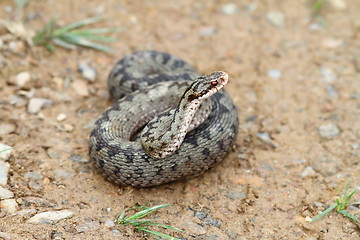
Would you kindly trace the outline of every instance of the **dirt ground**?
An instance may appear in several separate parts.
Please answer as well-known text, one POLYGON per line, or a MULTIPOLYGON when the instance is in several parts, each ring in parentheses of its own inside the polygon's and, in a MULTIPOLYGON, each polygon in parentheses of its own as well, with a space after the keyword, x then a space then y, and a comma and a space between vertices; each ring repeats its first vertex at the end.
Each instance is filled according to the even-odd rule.
MULTIPOLYGON (((360 226, 335 211, 312 224, 306 221, 332 205, 345 186, 347 179, 352 190, 360 184, 360 1, 329 0, 316 17, 312 13, 312 1, 259 0, 232 1, 133 1, 101 0, 55 1, 32 0, 24 10, 24 23, 27 29, 39 30, 52 16, 58 16, 58 24, 62 25, 93 16, 107 17, 98 27, 125 27, 125 31, 112 34, 118 41, 109 45, 115 49, 112 55, 84 48, 74 51, 59 49, 54 54, 41 47, 21 45, 13 51, 5 40, 0 48, 0 129, 0 143, 13 147, 12 155, 6 162, 10 164, 6 188, 14 194, 15 211, 9 214, 3 206, 0 216, 0 239, 148 239, 130 228, 110 224, 126 209, 139 205, 173 204, 155 215, 165 223, 185 230, 172 235, 185 239, 360 239, 360 226), (120 188, 103 179, 88 160, 88 139, 92 123, 110 103, 108 99, 106 78, 114 62, 132 51, 154 49, 171 53, 189 61, 200 73, 209 73, 216 70, 228 71, 231 83, 226 88, 236 104, 240 121, 240 129, 234 151, 221 163, 200 177, 147 189, 120 188), (27 221, 38 212, 69 210, 73 216, 53 224, 32 224, 27 221), (97 72, 95 81, 87 81, 77 69, 80 61, 87 61, 97 72), (28 105, 32 98, 50 99, 41 110, 33 114, 29 113, 28 105), (30 80, 23 84, 15 77, 21 72, 30 73, 30 80)), ((13 1, 1 0, 0 5, 0 18, 11 20, 13 15, 13 1)), ((360 209, 354 206, 347 210, 352 214, 360 218, 360 209)), ((355 193, 352 200, 359 201, 360 193, 355 193)))

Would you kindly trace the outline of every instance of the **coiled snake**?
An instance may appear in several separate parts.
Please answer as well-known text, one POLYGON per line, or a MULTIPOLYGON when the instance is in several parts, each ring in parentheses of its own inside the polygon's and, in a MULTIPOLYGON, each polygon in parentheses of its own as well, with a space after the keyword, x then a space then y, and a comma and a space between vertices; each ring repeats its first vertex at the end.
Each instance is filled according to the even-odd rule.
POLYGON ((192 67, 182 60, 169 54, 155 51, 138 51, 124 58, 115 64, 109 76, 108 83, 110 95, 113 99, 120 99, 111 106, 97 119, 89 141, 89 155, 95 166, 107 179, 121 186, 145 187, 158 185, 185 178, 198 176, 218 162, 222 160, 230 150, 235 140, 238 129, 238 119, 236 109, 231 99, 225 91, 221 89, 228 82, 228 75, 224 72, 215 72, 209 75, 200 76, 192 67))

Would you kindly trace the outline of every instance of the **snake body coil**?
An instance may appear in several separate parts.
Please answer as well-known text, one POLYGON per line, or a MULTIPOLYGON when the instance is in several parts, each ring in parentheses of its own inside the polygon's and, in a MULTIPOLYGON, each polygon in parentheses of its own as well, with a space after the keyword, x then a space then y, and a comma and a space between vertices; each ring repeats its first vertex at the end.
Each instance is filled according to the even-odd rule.
POLYGON ((121 186, 145 187, 158 185, 185 178, 198 176, 218 162, 222 160, 230 150, 235 140, 238 129, 238 119, 236 109, 231 99, 224 90, 220 90, 227 81, 227 74, 223 72, 215 72, 210 75, 199 76, 194 69, 182 60, 169 54, 155 51, 140 51, 127 56, 115 64, 109 76, 108 82, 110 95, 114 99, 120 99, 104 112, 96 122, 89 141, 89 155, 95 166, 107 179, 121 186))

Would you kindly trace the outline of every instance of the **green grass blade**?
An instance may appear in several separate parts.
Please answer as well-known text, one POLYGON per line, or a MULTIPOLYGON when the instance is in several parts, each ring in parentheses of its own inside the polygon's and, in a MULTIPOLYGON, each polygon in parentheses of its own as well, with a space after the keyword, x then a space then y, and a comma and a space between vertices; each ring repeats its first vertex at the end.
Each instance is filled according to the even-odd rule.
POLYGON ((11 148, 7 148, 7 149, 0 150, 0 153, 6 151, 13 149, 12 146, 11 148))
POLYGON ((344 197, 344 204, 343 202, 344 208, 348 205, 348 203, 349 201, 353 195, 356 191, 355 188, 349 195, 344 197))
POLYGON ((183 230, 170 226, 165 224, 157 223, 150 223, 146 225, 151 226, 149 225, 154 226, 156 226, 161 227, 167 229, 178 231, 183 231, 183 230))
POLYGON ((94 18, 89 18, 73 23, 58 29, 55 32, 54 30, 54 35, 57 36, 62 35, 62 34, 70 31, 71 30, 85 26, 91 24, 98 22, 103 20, 103 18, 99 17, 92 17, 94 18))
POLYGON ((35 44, 38 45, 42 45, 46 43, 52 36, 53 31, 55 22, 55 18, 52 18, 32 39, 35 44))
POLYGON ((338 204, 336 203, 334 204, 321 213, 314 217, 310 222, 313 222, 327 214, 338 206, 338 204))
POLYGON ((357 223, 360 223, 360 221, 354 216, 349 213, 345 210, 341 210, 338 212, 344 215, 352 220, 357 223))
POLYGON ((21 8, 21 9, 25 7, 29 2, 31 0, 14 0, 15 4, 16 4, 17 8, 21 8))
POLYGON ((121 32, 125 30, 125 28, 97 28, 97 29, 79 30, 75 30, 71 31, 72 34, 85 35, 92 35, 97 34, 110 33, 121 32))
POLYGON ((107 42, 114 42, 118 40, 115 38, 103 36, 95 35, 87 35, 79 34, 75 34, 72 32, 71 31, 71 35, 77 37, 83 38, 85 39, 98 41, 107 42))
POLYGON ((313 12, 319 12, 323 6, 324 6, 327 1, 328 0, 318 0, 313 4, 312 8, 313 12))
POLYGON ((49 43, 45 43, 44 45, 49 51, 54 52, 56 51, 56 49, 53 45, 49 43))
POLYGON ((76 45, 72 44, 66 42, 61 39, 57 38, 54 38, 53 40, 54 44, 58 45, 58 46, 72 50, 76 49, 76 45))
POLYGON ((147 232, 156 236, 158 236, 164 239, 171 240, 180 240, 179 238, 173 237, 169 235, 157 232, 150 230, 149 230, 146 228, 138 227, 137 230, 147 232))
POLYGON ((63 35, 56 37, 68 43, 69 43, 95 49, 98 50, 106 52, 112 52, 112 49, 109 47, 96 43, 90 41, 86 39, 82 38, 78 36, 74 36, 70 34, 63 34, 63 35))
POLYGON ((163 205, 159 205, 147 208, 146 209, 139 212, 128 218, 126 219, 129 220, 134 219, 138 219, 142 218, 151 213, 154 211, 159 210, 157 209, 168 207, 172 205, 169 204, 165 204, 163 205))

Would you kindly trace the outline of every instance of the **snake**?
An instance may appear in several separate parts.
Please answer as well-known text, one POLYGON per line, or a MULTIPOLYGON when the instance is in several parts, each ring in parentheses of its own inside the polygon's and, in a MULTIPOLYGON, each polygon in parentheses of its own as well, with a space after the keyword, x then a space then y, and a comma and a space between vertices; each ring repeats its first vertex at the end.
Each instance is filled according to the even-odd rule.
POLYGON ((199 176, 219 162, 221 162, 231 150, 235 142, 238 131, 239 122, 236 108, 231 98, 222 87, 228 83, 228 74, 220 70, 207 75, 201 75, 189 64, 180 58, 168 53, 152 50, 135 51, 116 62, 108 76, 108 87, 110 98, 114 101, 113 105, 107 108, 97 119, 91 132, 89 142, 89 156, 95 168, 108 180, 120 186, 145 187, 150 187, 199 176))

